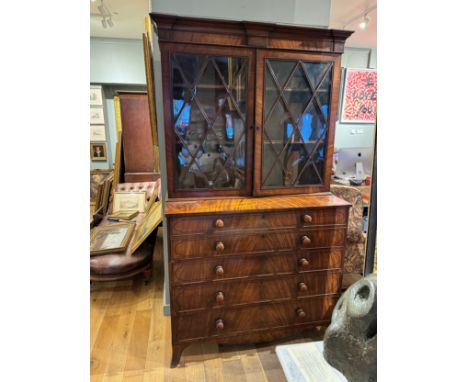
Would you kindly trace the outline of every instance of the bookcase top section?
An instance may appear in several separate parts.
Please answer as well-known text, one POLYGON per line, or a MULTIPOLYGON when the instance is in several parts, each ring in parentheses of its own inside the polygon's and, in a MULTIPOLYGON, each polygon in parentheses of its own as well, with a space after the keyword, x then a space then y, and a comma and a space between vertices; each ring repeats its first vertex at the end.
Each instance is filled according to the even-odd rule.
POLYGON ((151 13, 151 17, 159 42, 164 42, 205 44, 259 48, 295 50, 305 51, 335 53, 343 53, 345 41, 353 33, 352 31, 318 28, 285 24, 281 24, 247 21, 240 21, 187 17, 157 13, 151 13))

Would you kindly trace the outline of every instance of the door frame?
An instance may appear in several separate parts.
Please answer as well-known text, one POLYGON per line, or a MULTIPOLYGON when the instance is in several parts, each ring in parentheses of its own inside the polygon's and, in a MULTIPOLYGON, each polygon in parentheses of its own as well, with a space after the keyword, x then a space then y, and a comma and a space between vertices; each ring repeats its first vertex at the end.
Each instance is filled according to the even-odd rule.
POLYGON ((159 44, 161 53, 163 100, 166 156, 167 174, 168 199, 182 198, 209 197, 215 198, 224 197, 249 196, 252 192, 253 143, 254 99, 255 94, 254 90, 255 76, 255 50, 251 48, 246 48, 187 44, 169 43, 161 41, 159 44), (172 101, 173 97, 172 80, 172 72, 170 62, 170 54, 179 53, 243 57, 248 58, 246 90, 247 88, 245 137, 246 143, 246 148, 245 183, 243 188, 234 190, 230 189, 210 189, 202 190, 190 189, 184 190, 176 188, 176 164, 177 157, 174 149, 176 140, 173 132, 172 101))
POLYGON ((255 100, 255 137, 254 180, 253 195, 257 196, 278 195, 287 195, 326 192, 330 190, 331 173, 333 157, 335 129, 337 118, 341 65, 341 58, 340 54, 332 54, 310 53, 261 49, 257 49, 256 54, 256 77, 255 100), (265 75, 265 60, 270 58, 274 59, 297 60, 328 62, 332 63, 331 91, 330 98, 328 126, 328 130, 326 142, 326 153, 324 165, 323 183, 318 185, 304 186, 280 187, 275 187, 261 188, 262 174, 263 132, 264 107, 263 106, 265 75))

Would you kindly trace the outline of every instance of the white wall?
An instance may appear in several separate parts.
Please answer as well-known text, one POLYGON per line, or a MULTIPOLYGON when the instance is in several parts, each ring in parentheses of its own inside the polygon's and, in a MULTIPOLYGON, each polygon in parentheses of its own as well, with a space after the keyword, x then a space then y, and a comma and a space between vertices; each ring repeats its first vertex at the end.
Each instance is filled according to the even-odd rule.
POLYGON ((90 43, 90 82, 102 84, 130 84, 145 85, 146 81, 142 40, 125 39, 91 38, 90 43))
POLYGON ((220 0, 199 0, 195 1, 187 0, 151 0, 151 8, 152 12, 156 12, 186 16, 227 19, 245 21, 255 21, 300 24, 314 26, 328 27, 330 15, 330 0, 220 0))

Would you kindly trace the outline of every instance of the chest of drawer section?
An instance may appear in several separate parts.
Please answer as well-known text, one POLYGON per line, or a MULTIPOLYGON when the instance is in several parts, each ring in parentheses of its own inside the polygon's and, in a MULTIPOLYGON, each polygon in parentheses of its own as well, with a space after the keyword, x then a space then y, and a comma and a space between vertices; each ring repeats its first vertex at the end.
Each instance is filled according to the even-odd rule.
MULTIPOLYGON (((347 207, 302 209, 282 212, 277 211, 261 213, 222 213, 210 215, 171 216, 169 220, 170 275, 172 312, 182 319, 187 315, 205 320, 212 320, 203 312, 218 311, 220 317, 224 317, 226 308, 235 315, 240 313, 240 309, 250 306, 260 307, 267 303, 282 303, 318 298, 338 295, 341 287, 342 265, 346 237, 347 207)), ((328 315, 313 317, 308 318, 315 320, 327 319, 328 315)), ((285 320, 291 324, 296 321, 292 319, 285 320)))

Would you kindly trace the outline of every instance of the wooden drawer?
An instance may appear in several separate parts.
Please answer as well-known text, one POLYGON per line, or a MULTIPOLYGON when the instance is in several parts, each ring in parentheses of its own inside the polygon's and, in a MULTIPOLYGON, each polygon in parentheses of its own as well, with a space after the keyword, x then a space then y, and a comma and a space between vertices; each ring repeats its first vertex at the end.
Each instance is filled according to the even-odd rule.
POLYGON ((209 259, 205 259, 174 262, 171 263, 171 281, 172 285, 251 277, 254 276, 264 276, 308 272, 312 270, 329 269, 336 269, 341 268, 342 261, 344 254, 344 248, 328 248, 317 250, 303 250, 290 253, 272 253, 267 255, 218 257, 209 259), (222 267, 222 273, 217 271, 218 267, 222 267))
POLYGON ((209 259, 204 259, 191 261, 175 262, 171 263, 171 283, 175 285, 179 284, 230 279, 237 278, 243 278, 253 276, 284 274, 290 274, 296 271, 296 257, 290 253, 284 254, 272 254, 265 256, 253 256, 249 257, 235 256, 223 258, 221 257, 209 259), (217 267, 221 267, 223 273, 217 272, 217 267))
POLYGON ((294 228, 309 227, 317 225, 342 225, 346 224, 346 219, 347 207, 343 208, 323 208, 294 211, 259 213, 231 214, 220 214, 208 216, 188 217, 175 217, 170 219, 170 227, 171 235, 198 234, 221 234, 225 232, 246 230, 249 229, 263 229, 294 228))
POLYGON ((215 309, 203 312, 181 315, 172 317, 173 332, 177 341, 185 341, 210 337, 217 337, 267 328, 285 327, 330 320, 333 308, 340 295, 330 296, 316 297, 284 303, 272 303, 261 305, 227 309, 215 309))
POLYGON ((237 235, 214 235, 202 238, 192 237, 184 237, 172 238, 170 243, 171 247, 171 255, 172 259, 182 259, 202 257, 221 256, 232 254, 248 254, 273 251, 290 251, 301 248, 313 248, 337 246, 342 246, 345 244, 346 232, 346 227, 341 228, 325 228, 309 229, 300 231, 296 230, 269 232, 255 234, 237 235))
POLYGON ((197 285, 181 286, 174 288, 172 302, 176 311, 181 312, 200 309, 229 307, 252 303, 258 303, 264 301, 287 300, 323 294, 335 294, 340 292, 341 270, 319 271, 306 273, 299 275, 243 281, 220 281, 207 284, 197 285))

